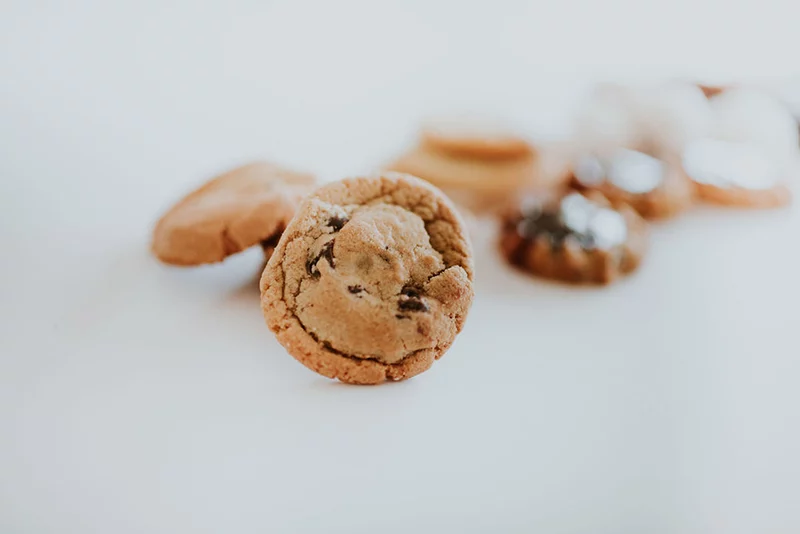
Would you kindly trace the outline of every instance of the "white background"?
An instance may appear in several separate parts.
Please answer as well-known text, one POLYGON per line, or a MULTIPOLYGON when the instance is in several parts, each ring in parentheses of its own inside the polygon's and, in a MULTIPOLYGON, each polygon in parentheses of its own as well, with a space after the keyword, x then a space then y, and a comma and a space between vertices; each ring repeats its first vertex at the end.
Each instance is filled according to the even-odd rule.
POLYGON ((365 171, 391 158, 412 138, 419 119, 430 112, 476 110, 512 118, 539 138, 564 136, 576 100, 592 79, 660 76, 773 79, 797 73, 797 7, 794 1, 701 1, 395 2, 8 2, 0 4, 0 533, 494 532, 677 534, 794 533, 800 532, 800 318, 800 218, 794 209, 753 214, 705 208, 654 228, 652 251, 638 274, 608 289, 576 289, 526 278, 505 267, 493 249, 491 226, 476 231, 477 297, 466 327, 450 352, 427 373, 408 382, 377 387, 349 387, 316 376, 287 355, 263 324, 255 285, 261 259, 254 250, 209 269, 183 270, 161 266, 147 254, 150 228, 159 214, 184 191, 220 171, 260 156, 331 178, 365 171))

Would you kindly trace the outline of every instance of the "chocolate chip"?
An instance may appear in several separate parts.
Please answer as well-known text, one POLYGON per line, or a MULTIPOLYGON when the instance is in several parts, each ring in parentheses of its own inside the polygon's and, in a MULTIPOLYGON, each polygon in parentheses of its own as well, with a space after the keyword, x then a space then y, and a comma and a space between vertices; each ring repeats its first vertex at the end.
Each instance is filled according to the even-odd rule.
POLYGON ((406 286, 401 290, 401 294, 406 296, 415 298, 419 298, 421 293, 419 289, 412 286, 406 286))
POLYGON ((558 213, 554 213, 550 211, 537 211, 529 215, 525 215, 518 225, 517 229, 520 236, 529 241, 534 241, 538 236, 543 234, 549 237, 551 244, 555 247, 560 247, 567 236, 573 232, 566 226, 558 213))
POLYGON ((406 315, 402 315, 398 314, 395 317, 398 319, 410 319, 410 317, 406 315))
POLYGON ((333 239, 324 245, 317 256, 312 260, 308 261, 306 265, 307 272, 314 278, 317 279, 320 277, 320 273, 317 264, 323 258, 327 260, 331 268, 335 268, 335 260, 333 251, 334 241, 333 239))
POLYGON ((407 297, 400 300, 398 306, 400 310, 404 311, 425 312, 429 311, 429 307, 427 305, 424 301, 417 297, 407 297))
POLYGON ((332 216, 328 221, 326 225, 331 227, 335 231, 341 230, 344 225, 350 220, 346 218, 338 216, 332 216))
POLYGON ((363 287, 359 285, 350 285, 352 286, 348 286, 348 291, 353 294, 357 294, 364 291, 363 287))

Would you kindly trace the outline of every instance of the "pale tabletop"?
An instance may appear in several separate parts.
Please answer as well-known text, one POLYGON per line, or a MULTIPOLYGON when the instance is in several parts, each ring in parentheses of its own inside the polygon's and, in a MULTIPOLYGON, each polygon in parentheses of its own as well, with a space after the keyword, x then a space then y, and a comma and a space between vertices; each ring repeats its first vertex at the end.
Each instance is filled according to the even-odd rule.
POLYGON ((681 23, 690 7, 711 24, 718 2, 671 2, 646 14, 644 4, 620 1, 607 8, 575 0, 557 3, 499 2, 492 12, 463 2, 316 2, 231 2, 212 9, 197 3, 66 3, 60 8, 33 2, 7 2, 0 17, 0 316, 0 533, 498 532, 676 534, 796 533, 800 531, 800 317, 800 216, 797 209, 749 212, 704 208, 653 228, 652 248, 639 273, 607 289, 578 289, 528 278, 507 268, 496 253, 491 223, 476 227, 477 295, 465 329, 451 350, 428 372, 408 382, 376 387, 348 387, 315 375, 288 356, 263 323, 255 281, 263 258, 254 250, 213 267, 185 271, 160 265, 148 253, 149 232, 158 214, 182 193, 209 175, 254 158, 266 157, 332 179, 378 167, 411 140, 419 120, 430 112, 473 108, 512 117, 542 138, 563 136, 576 100, 594 76, 664 73, 689 76, 708 71, 721 80, 740 67, 756 77, 782 74, 782 45, 797 32, 772 2, 758 3, 773 15, 767 22, 744 11, 729 16, 752 26, 762 50, 745 49, 738 31, 718 29, 725 55, 696 47, 708 38, 708 25, 681 23), (615 21, 623 9, 634 9, 638 30, 615 21))

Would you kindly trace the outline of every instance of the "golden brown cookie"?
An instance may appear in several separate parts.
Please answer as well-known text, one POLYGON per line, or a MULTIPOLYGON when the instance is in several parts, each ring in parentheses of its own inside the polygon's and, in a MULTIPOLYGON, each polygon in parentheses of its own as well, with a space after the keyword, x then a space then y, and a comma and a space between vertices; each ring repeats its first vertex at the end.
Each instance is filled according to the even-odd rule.
POLYGON ((534 182, 537 176, 537 159, 533 154, 511 159, 484 159, 457 157, 433 150, 426 146, 420 146, 405 154, 386 167, 390 170, 410 174, 421 178, 439 187, 459 204, 477 213, 494 211, 498 206, 505 205, 510 197, 515 195, 518 190, 534 182))
POLYGON ((614 209, 608 200, 595 191, 584 193, 570 191, 551 200, 532 203, 519 209, 505 218, 501 229, 500 248, 505 259, 511 264, 527 272, 544 277, 574 283, 609 284, 621 275, 636 270, 647 249, 648 234, 646 222, 631 208, 624 204, 614 209))
POLYGON ((422 146, 436 152, 452 156, 479 159, 510 159, 532 155, 534 149, 525 139, 502 126, 460 119, 430 121, 423 127, 421 135, 422 146))
POLYGON ((762 208, 772 208, 786 205, 791 202, 791 193, 786 184, 788 170, 781 160, 754 143, 746 142, 737 142, 708 138, 697 140, 687 146, 683 158, 683 166, 688 177, 692 179, 700 199, 712 203, 739 207, 762 208))
POLYGON ((228 256, 279 236, 291 218, 300 201, 312 188, 315 180, 312 175, 290 171, 266 162, 258 162, 243 166, 212 179, 174 205, 156 224, 153 235, 152 250, 156 257, 163 262, 175 265, 188 266, 219 262, 228 256))
POLYGON ((597 190, 614 203, 623 203, 629 205, 645 218, 656 219, 671 217, 683 211, 693 203, 694 190, 691 183, 685 175, 680 165, 673 165, 640 151, 623 148, 619 148, 604 156, 586 154, 576 160, 572 170, 572 186, 581 190, 597 190))
POLYGON ((462 328, 473 298, 471 246, 461 219, 450 202, 438 189, 417 178, 395 172, 369 177, 348 179, 321 187, 304 201, 280 240, 261 279, 262 307, 268 325, 288 352, 307 367, 327 377, 354 384, 372 384, 409 378, 426 370, 444 354, 462 328))

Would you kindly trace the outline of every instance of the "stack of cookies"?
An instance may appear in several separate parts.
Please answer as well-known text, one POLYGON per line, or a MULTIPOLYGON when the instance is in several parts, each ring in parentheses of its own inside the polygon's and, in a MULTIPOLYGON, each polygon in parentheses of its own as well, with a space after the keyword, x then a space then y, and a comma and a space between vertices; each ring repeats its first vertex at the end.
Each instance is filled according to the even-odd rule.
POLYGON ((491 213, 501 209, 520 192, 536 184, 539 176, 539 159, 531 143, 510 127, 476 119, 451 118, 432 120, 422 126, 417 145, 387 166, 389 170, 406 173, 423 178, 441 189, 464 209, 477 214, 491 213))

